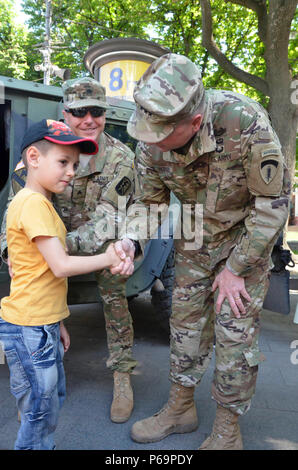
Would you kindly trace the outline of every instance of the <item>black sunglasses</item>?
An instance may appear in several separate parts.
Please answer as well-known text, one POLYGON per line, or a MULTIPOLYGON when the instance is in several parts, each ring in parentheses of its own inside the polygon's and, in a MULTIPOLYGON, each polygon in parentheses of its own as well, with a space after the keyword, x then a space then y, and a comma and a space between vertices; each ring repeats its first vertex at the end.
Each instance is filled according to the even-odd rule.
POLYGON ((64 110, 68 113, 70 113, 75 117, 82 118, 86 116, 89 111, 91 115, 94 118, 103 116, 106 110, 102 108, 98 107, 94 106, 96 107, 86 107, 70 109, 68 108, 64 110))

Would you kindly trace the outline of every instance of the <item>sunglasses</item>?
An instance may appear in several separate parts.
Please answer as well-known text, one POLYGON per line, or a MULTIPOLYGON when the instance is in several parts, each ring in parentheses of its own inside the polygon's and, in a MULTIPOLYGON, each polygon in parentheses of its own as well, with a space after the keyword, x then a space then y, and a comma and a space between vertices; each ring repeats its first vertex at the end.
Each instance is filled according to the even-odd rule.
POLYGON ((64 110, 68 113, 70 113, 75 117, 82 118, 86 116, 89 111, 91 115, 93 118, 102 117, 106 110, 99 107, 81 107, 83 108, 68 109, 70 108, 64 110))

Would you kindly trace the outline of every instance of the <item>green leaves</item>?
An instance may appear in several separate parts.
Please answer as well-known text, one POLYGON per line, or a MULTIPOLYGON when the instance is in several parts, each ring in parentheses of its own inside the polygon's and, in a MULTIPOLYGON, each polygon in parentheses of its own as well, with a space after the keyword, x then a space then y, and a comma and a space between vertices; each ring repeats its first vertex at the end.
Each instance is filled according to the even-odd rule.
POLYGON ((16 23, 14 19, 13 2, 10 0, 0 0, 0 10, 1 14, 0 27, 0 72, 2 75, 13 76, 17 78, 24 78, 29 67, 27 61, 26 53, 24 50, 24 44, 26 43, 27 33, 24 27, 16 23))
MULTIPOLYGON (((52 18, 51 39, 53 46, 52 63, 61 67, 71 69, 73 78, 87 72, 83 65, 83 56, 90 46, 99 41, 120 36, 126 37, 133 36, 142 38, 146 36, 144 29, 146 24, 146 2, 142 0, 136 1, 137 5, 131 0, 111 0, 107 2, 99 2, 95 0, 75 0, 71 2, 64 0, 52 0, 52 18)), ((24 0, 24 10, 30 17, 29 26, 37 37, 41 35, 43 30, 43 18, 41 14, 44 2, 40 0, 24 0)))
MULTIPOLYGON (((201 67, 205 86, 235 90, 262 101, 266 105, 266 99, 253 88, 235 80, 223 70, 202 45, 202 18, 200 0, 110 0, 106 3, 95 0, 52 0, 52 25, 51 29, 52 63, 62 68, 70 68, 73 78, 88 73, 83 66, 83 56, 90 46, 101 40, 118 37, 135 37, 153 40, 167 47, 173 52, 186 55, 201 67)), ((257 15, 255 11, 244 7, 245 1, 233 1, 211 0, 214 41, 227 58, 240 68, 261 78, 266 77, 266 66, 264 58, 265 48, 259 36, 257 15)), ((45 0, 23 0, 24 10, 29 17, 28 28, 24 26, 15 26, 13 16, 13 0, 0 0, 1 12, 0 35, 0 43, 7 47, 1 47, 0 60, 0 73, 21 78, 33 79, 42 78, 42 73, 34 72, 34 64, 43 62, 42 55, 34 45, 43 42, 45 31, 45 0)), ((294 74, 297 72, 295 59, 297 55, 297 37, 294 33, 289 45, 289 62, 294 74)), ((297 25, 297 18, 293 24, 293 33, 297 25)))

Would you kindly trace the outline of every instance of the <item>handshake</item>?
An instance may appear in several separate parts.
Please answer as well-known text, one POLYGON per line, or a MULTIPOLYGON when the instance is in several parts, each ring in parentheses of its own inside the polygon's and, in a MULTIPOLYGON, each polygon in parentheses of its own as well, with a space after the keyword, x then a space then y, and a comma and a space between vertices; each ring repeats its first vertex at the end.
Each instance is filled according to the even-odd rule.
POLYGON ((123 239, 109 245, 106 251, 106 255, 109 257, 110 263, 109 269, 112 274, 117 274, 129 276, 133 274, 134 268, 134 264, 135 246, 131 239, 123 239))

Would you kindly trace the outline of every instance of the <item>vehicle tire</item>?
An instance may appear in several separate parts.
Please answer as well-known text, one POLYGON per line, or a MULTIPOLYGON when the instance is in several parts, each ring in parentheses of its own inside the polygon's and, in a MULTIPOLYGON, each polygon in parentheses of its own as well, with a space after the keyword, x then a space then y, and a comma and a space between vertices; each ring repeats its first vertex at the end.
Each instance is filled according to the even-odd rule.
POLYGON ((175 276, 175 251, 173 247, 168 257, 162 272, 159 278, 163 285, 163 291, 153 286, 151 290, 151 303, 154 308, 159 322, 164 330, 169 333, 170 329, 169 324, 169 319, 171 315, 172 311, 172 296, 174 284, 175 276))

